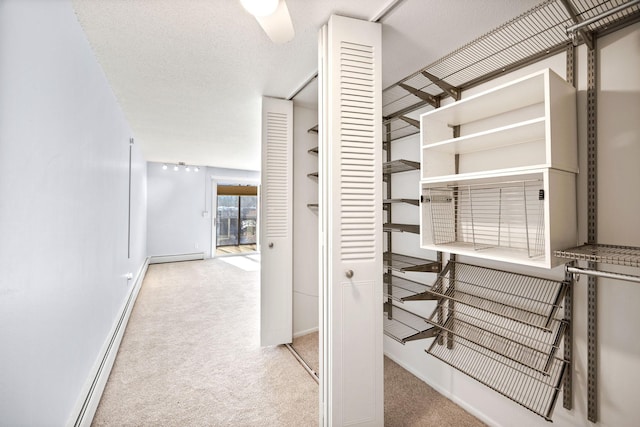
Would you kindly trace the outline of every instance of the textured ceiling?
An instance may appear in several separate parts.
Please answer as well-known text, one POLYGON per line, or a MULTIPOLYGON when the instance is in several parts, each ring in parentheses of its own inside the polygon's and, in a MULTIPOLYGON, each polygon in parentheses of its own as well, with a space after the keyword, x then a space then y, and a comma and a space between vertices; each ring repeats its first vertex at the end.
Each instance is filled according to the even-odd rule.
MULTIPOLYGON (((73 0, 78 18, 140 144, 148 161, 173 162, 253 170, 260 169, 260 108, 262 95, 286 98, 317 71, 317 47, 318 31, 332 13, 369 20, 386 6, 391 0, 286 0, 297 33, 294 40, 283 45, 272 44, 253 17, 247 14, 237 0, 73 0)), ((383 88, 536 5, 539 0, 405 0, 383 20, 383 88)), ((302 105, 314 106, 317 86, 313 84, 295 99, 302 105)))

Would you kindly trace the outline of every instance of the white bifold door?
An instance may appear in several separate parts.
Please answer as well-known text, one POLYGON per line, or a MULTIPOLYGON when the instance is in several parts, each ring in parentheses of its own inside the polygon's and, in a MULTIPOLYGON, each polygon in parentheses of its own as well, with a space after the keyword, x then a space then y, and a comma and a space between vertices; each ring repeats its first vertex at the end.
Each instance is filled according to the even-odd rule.
POLYGON ((384 421, 383 388, 382 203, 381 31, 380 24, 337 16, 332 16, 320 34, 319 60, 320 206, 320 272, 321 318, 320 330, 322 351, 320 392, 321 426, 382 426, 384 421))
POLYGON ((292 343, 292 302, 293 298, 292 275, 292 147, 293 106, 292 101, 264 97, 262 105, 262 165, 260 201, 260 221, 261 281, 261 346, 292 343))

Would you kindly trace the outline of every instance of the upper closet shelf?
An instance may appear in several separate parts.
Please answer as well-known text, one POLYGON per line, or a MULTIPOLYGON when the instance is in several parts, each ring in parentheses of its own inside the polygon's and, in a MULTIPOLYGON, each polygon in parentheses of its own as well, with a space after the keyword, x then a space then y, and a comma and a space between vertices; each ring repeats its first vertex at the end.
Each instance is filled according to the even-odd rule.
POLYGON ((420 163, 413 161, 400 159, 392 161, 383 163, 383 173, 386 174, 398 173, 403 172, 415 170, 420 170, 420 163))

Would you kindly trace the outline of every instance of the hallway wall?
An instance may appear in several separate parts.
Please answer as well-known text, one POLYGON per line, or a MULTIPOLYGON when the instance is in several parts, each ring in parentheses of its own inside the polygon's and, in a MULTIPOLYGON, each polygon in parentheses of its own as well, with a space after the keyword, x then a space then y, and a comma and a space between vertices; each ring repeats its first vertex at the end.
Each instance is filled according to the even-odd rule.
POLYGON ((65 425, 70 419, 110 332, 133 283, 126 278, 127 273, 137 274, 146 257, 146 167, 137 145, 132 146, 131 212, 129 208, 129 139, 133 135, 101 68, 96 60, 69 1, 1 0, 0 5, 0 196, 0 369, 0 424, 14 426, 65 425), (129 214, 131 235, 129 252, 129 214))

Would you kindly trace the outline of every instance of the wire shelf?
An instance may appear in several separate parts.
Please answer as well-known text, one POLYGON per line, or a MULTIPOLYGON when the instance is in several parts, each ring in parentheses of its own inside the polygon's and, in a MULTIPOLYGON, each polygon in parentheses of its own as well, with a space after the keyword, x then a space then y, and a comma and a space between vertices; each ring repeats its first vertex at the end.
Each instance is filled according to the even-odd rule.
POLYGON ((401 159, 383 163, 383 173, 388 174, 404 172, 416 170, 420 170, 420 163, 415 161, 401 159))
POLYGON ((409 224, 387 223, 383 225, 383 232, 407 232, 416 234, 420 234, 420 225, 409 224))
POLYGON ((417 206, 419 206, 419 200, 417 199, 396 198, 392 199, 384 199, 382 204, 387 205, 397 203, 405 203, 417 206))
POLYGON ((580 246, 560 251, 555 251, 554 256, 567 259, 592 262, 635 267, 640 267, 640 247, 636 247, 602 244, 587 244, 580 246))
POLYGON ((436 326, 441 329, 440 336, 451 334, 465 339, 479 346, 496 353, 547 376, 553 360, 558 352, 567 324, 557 319, 552 319, 549 331, 544 330, 527 325, 463 304, 450 304, 448 300, 443 300, 438 306, 429 320, 436 326), (433 318, 437 312, 448 313, 445 323, 438 322, 433 318))
POLYGON ((428 323, 426 319, 413 313, 396 306, 392 306, 392 316, 390 319, 387 311, 383 319, 383 328, 385 334, 400 343, 405 344, 406 342, 433 337, 437 330, 428 323))
POLYGON ((567 284, 564 282, 551 280, 457 262, 449 262, 432 286, 427 292, 442 298, 459 303, 533 327, 552 332, 554 319, 566 292, 567 284))
MULTIPOLYGON (((383 90, 383 100, 382 113, 386 123, 391 124, 391 141, 418 132, 398 118, 419 109, 431 108, 428 103, 405 89, 401 85, 407 86, 437 98, 446 96, 446 92, 440 88, 444 85, 452 86, 460 90, 472 87, 510 70, 558 52, 570 45, 574 40, 565 30, 574 23, 561 0, 547 0, 526 12, 432 63, 383 90)), ((569 0, 579 19, 586 20, 603 12, 624 4, 628 0, 569 0)), ((617 26, 636 21, 640 18, 640 6, 635 5, 591 24, 585 29, 596 32, 605 32, 617 26)))
POLYGON ((493 248, 506 248, 525 252, 529 258, 545 256, 545 243, 544 186, 542 180, 535 179, 483 184, 448 185, 423 188, 422 201, 429 204, 427 224, 431 226, 433 245, 456 245, 460 247, 470 247, 477 251, 493 248))
POLYGON ((402 303, 408 298, 423 294, 430 288, 430 285, 417 282, 386 273, 384 275, 384 287, 383 291, 385 298, 389 298, 402 303))
POLYGON ((519 363, 459 336, 451 349, 444 345, 438 345, 438 339, 434 340, 427 350, 428 353, 515 402, 550 421, 553 413, 567 364, 564 360, 555 357, 551 359, 548 373, 541 373, 536 370, 528 368, 519 363))
POLYGON ((412 271, 423 272, 440 272, 440 263, 433 261, 405 255, 388 252, 383 253, 383 265, 384 269, 388 269, 400 272, 412 271))

